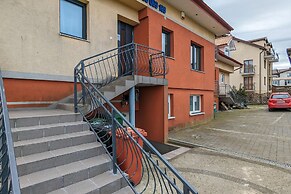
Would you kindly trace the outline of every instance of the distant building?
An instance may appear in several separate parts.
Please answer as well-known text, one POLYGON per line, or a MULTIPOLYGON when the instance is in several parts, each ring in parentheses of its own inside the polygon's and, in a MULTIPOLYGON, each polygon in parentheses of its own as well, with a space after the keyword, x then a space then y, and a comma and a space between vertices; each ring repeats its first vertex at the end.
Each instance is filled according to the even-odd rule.
POLYGON ((216 88, 215 93, 215 99, 216 101, 219 105, 219 110, 222 102, 226 105, 228 106, 232 106, 236 104, 235 99, 232 98, 231 94, 232 90, 232 86, 230 84, 230 74, 234 73, 234 71, 240 69, 243 65, 243 64, 228 56, 222 51, 218 49, 217 49, 216 53, 215 74, 215 84, 216 88))
POLYGON ((291 67, 287 69, 279 69, 273 70, 273 85, 276 86, 291 86, 291 67))
POLYGON ((244 87, 249 94, 250 98, 248 99, 252 102, 256 103, 260 103, 264 100, 261 99, 267 99, 268 94, 272 91, 272 75, 273 63, 278 61, 278 57, 274 50, 271 42, 265 37, 248 41, 240 39, 233 36, 229 35, 221 37, 216 40, 216 44, 220 50, 224 52, 228 56, 234 59, 243 64, 243 67, 239 70, 230 75, 230 85, 234 86, 237 88, 244 87))

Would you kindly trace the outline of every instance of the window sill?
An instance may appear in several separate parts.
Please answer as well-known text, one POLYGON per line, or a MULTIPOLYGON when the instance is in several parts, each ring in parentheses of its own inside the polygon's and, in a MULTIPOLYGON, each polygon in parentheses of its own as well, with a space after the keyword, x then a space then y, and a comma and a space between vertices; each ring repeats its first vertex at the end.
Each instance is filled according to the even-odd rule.
POLYGON ((193 113, 195 112, 191 113, 191 111, 189 115, 191 116, 204 115, 205 115, 205 112, 197 112, 193 113))
POLYGON ((77 37, 62 33, 59 33, 59 35, 65 37, 77 40, 81 40, 80 41, 91 43, 90 42, 88 39, 84 39, 77 37))
POLYGON ((168 116, 168 120, 174 120, 176 118, 173 116, 169 117, 168 116))
POLYGON ((175 58, 170 56, 165 56, 166 59, 175 60, 175 58))
POLYGON ((193 71, 199 73, 205 74, 205 72, 203 71, 191 69, 191 71, 193 71))

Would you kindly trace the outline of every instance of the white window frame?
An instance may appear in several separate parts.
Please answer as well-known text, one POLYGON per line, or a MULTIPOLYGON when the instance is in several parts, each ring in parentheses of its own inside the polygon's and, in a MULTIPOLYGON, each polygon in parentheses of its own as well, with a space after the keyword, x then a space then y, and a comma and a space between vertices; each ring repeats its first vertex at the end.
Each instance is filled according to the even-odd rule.
POLYGON ((174 94, 168 94, 168 119, 172 119, 176 118, 173 116, 173 112, 171 108, 172 104, 171 103, 173 95, 174 94))
POLYGON ((191 69, 195 71, 203 71, 202 62, 202 47, 194 43, 191 43, 190 48, 190 59, 191 69), (197 56, 197 51, 199 48, 199 56, 197 56))
POLYGON ((191 95, 190 98, 190 115, 194 115, 200 113, 202 113, 201 107, 203 106, 201 106, 202 102, 202 96, 200 95, 191 95), (199 100, 199 110, 196 110, 195 103, 198 98, 199 100), (191 98, 193 98, 192 100, 193 104, 191 104, 191 98), (192 106, 192 110, 191 112, 191 108, 192 106))

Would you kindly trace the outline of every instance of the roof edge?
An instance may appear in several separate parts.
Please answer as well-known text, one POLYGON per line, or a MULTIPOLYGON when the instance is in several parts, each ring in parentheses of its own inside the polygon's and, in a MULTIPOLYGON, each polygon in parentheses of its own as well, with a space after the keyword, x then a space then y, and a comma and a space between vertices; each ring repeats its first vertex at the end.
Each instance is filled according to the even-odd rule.
POLYGON ((243 64, 236 60, 226 55, 220 50, 218 48, 218 54, 223 57, 239 65, 239 66, 243 66, 243 64))
POLYGON ((253 46, 263 50, 268 50, 266 48, 256 44, 249 41, 243 40, 233 36, 233 40, 235 40, 241 42, 242 42, 251 46, 253 46))
POLYGON ((231 26, 219 15, 203 1, 201 0, 190 0, 194 3, 209 14, 224 27, 228 30, 230 31, 234 30, 232 26, 231 26))

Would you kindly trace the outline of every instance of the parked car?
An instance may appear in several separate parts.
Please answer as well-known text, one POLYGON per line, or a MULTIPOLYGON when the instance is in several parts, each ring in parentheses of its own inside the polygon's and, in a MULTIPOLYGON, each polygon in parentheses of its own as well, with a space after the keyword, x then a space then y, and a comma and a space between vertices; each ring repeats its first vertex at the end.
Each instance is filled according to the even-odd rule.
POLYGON ((289 93, 285 92, 281 92, 279 93, 272 93, 268 101, 268 105, 269 111, 272 111, 274 109, 291 109, 291 97, 289 93))

